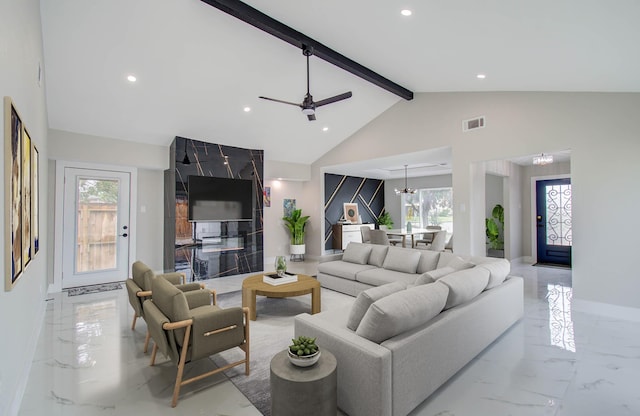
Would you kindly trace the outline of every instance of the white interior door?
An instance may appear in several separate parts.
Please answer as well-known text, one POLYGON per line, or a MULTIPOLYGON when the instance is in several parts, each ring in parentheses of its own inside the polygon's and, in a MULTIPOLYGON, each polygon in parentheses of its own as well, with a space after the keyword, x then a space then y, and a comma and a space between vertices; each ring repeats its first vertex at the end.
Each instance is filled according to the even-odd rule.
POLYGON ((127 278, 129 260, 130 188, 131 174, 127 172, 73 168, 66 167, 64 171, 62 273, 62 284, 63 288, 121 281, 127 278))

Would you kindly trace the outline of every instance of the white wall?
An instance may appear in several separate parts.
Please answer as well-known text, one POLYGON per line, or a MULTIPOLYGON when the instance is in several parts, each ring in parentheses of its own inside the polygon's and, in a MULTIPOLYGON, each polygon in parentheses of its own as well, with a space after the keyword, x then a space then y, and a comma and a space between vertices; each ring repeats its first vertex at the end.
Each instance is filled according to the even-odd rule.
MULTIPOLYGON (((296 199, 297 208, 303 208, 302 215, 312 215, 301 206, 303 192, 304 182, 297 181, 277 180, 265 180, 264 186, 271 186, 271 207, 264 207, 263 217, 264 225, 264 250, 265 270, 271 270, 275 256, 280 255, 289 255, 290 235, 282 219, 284 215, 283 204, 283 199, 296 199)), ((309 231, 306 227, 304 231, 309 231)))
MULTIPOLYGON (((46 214, 48 210, 46 185, 48 181, 47 160, 48 156, 47 121, 44 80, 37 85, 38 64, 43 62, 42 39, 39 5, 38 0, 0 1, 0 96, 10 96, 39 151, 40 163, 40 197, 39 201, 41 249, 27 267, 12 291, 0 291, 0 332, 3 336, 0 358, 0 415, 13 415, 17 413, 27 380, 44 312, 47 285, 46 278, 46 262, 48 226, 46 214)), ((4 272, 6 266, 3 254, 0 258, 0 269, 4 272)), ((4 203, 1 208, 3 219, 8 204, 4 203)), ((4 133, 4 107, 0 130, 4 133)), ((2 221, 3 239, 6 225, 2 221)), ((4 146, 2 146, 2 160, 4 161, 4 146)))
MULTIPOLYGON (((420 93, 411 101, 401 101, 312 164, 311 181, 305 188, 305 199, 312 209, 322 206, 322 168, 328 166, 448 146, 452 147, 453 161, 454 221, 456 251, 465 254, 482 254, 484 247, 484 197, 476 197, 479 190, 484 194, 484 169, 478 169, 480 162, 571 149, 574 217, 573 276, 574 297, 582 300, 627 307, 640 308, 640 282, 634 260, 635 234, 623 231, 640 229, 640 217, 636 213, 640 200, 640 189, 637 185, 640 175, 636 160, 640 147, 635 120, 640 109, 640 94, 634 93, 420 93), (485 114, 488 127, 465 133, 461 132, 461 120, 485 114), (593 227, 594 222, 612 207, 616 207, 615 215, 607 215, 607 227, 593 227), (615 259, 615 267, 603 259, 615 259)), ((322 249, 323 222, 321 217, 313 218, 314 226, 307 240, 307 249, 319 254, 322 249)))

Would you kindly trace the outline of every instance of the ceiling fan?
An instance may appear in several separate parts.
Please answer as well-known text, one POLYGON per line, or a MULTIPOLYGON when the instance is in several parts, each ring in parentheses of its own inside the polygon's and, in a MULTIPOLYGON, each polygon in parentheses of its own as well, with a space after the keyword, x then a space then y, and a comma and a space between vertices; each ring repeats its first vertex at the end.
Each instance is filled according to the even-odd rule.
POLYGON ((309 121, 313 121, 316 120, 315 113, 316 108, 325 105, 329 104, 349 98, 353 95, 351 91, 318 101, 314 102, 309 90, 309 57, 314 53, 309 47, 303 47, 303 53, 306 57, 307 61, 307 92, 301 104, 281 100, 262 96, 258 97, 267 100, 296 106, 301 108, 303 114, 307 115, 309 121))

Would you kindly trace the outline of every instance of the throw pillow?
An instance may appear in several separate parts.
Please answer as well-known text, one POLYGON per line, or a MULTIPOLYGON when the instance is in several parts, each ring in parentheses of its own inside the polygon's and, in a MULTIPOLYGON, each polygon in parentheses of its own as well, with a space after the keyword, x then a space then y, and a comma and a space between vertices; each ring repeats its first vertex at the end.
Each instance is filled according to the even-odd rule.
POLYGON ((343 255, 342 260, 347 262, 359 264, 367 264, 371 251, 371 246, 366 244, 350 242, 346 248, 343 255))
POLYGON ((426 273, 428 275, 434 280, 432 281, 436 281, 441 278, 456 271, 457 270, 451 267, 447 266, 442 268, 436 269, 426 273))
POLYGON ((481 268, 474 268, 454 272, 439 279, 438 282, 446 285, 449 289, 448 297, 444 309, 448 309, 469 301, 480 294, 486 287, 489 280, 489 270, 481 268))
POLYGON ((380 299, 391 294, 405 289, 406 285, 402 282, 394 282, 365 290, 358 295, 352 307, 348 318, 347 327, 355 332, 363 317, 369 308, 371 304, 380 299))
POLYGON ((379 300, 370 306, 357 329, 356 334, 377 343, 380 343, 390 338, 426 323, 441 312, 446 302, 448 291, 448 287, 438 282, 413 287, 409 289, 394 293, 379 300))
POLYGON ((416 273, 417 267, 421 256, 420 251, 416 250, 396 247, 389 247, 383 265, 384 269, 397 271, 407 273, 416 273))
POLYGON ((417 277, 414 283, 414 286, 432 283, 435 281, 428 272, 422 274, 417 277))
POLYGON ((452 268, 455 270, 463 270, 475 267, 474 263, 465 260, 460 257, 456 256, 447 264, 447 266, 452 268))
POLYGON ((371 245, 371 253, 368 260, 368 264, 373 265, 378 267, 382 267, 385 257, 386 257, 389 246, 377 245, 371 245))
POLYGON ((486 290, 490 289, 499 285, 504 281, 510 272, 510 262, 505 259, 498 260, 479 264, 477 267, 481 267, 487 269, 490 273, 489 282, 487 285, 486 290))
POLYGON ((422 251, 419 263, 417 269, 417 273, 424 273, 436 269, 440 255, 440 252, 429 250, 420 250, 422 251))

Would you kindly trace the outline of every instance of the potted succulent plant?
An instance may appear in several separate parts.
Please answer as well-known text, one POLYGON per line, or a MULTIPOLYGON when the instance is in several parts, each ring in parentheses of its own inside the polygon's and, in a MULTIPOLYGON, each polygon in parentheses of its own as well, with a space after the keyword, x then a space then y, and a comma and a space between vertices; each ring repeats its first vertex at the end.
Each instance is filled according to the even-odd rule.
POLYGON ((295 255, 305 255, 305 242, 304 244, 305 226, 310 216, 302 216, 301 209, 296 209, 291 212, 291 214, 282 218, 284 221, 291 234, 290 252, 292 256, 295 255))
POLYGON ((288 356, 291 363, 297 366, 304 367, 310 366, 316 363, 320 356, 320 351, 318 347, 315 343, 316 338, 311 338, 304 336, 300 336, 297 338, 292 339, 292 343, 288 348, 288 356))

